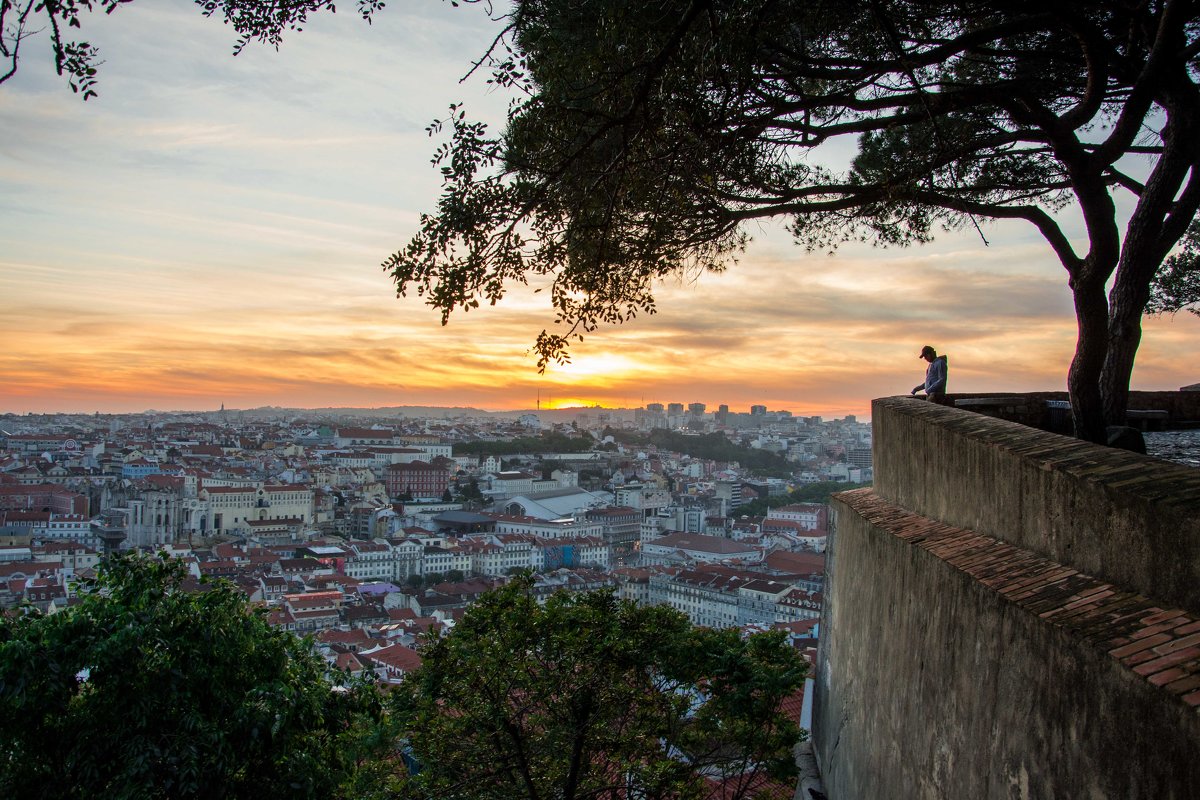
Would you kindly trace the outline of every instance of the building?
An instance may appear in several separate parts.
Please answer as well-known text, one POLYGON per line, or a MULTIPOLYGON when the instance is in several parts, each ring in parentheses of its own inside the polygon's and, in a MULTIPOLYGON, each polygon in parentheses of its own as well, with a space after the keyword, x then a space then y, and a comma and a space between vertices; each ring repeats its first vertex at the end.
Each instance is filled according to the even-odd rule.
POLYGON ((800 527, 806 530, 826 529, 828 516, 827 506, 823 504, 790 504, 769 509, 766 518, 770 520, 785 520, 798 523, 800 527))
POLYGON ((642 544, 643 563, 649 565, 656 564, 669 565, 673 564, 712 563, 727 561, 758 562, 762 557, 762 551, 757 547, 728 539, 695 533, 679 533, 675 532, 642 544))
POLYGON ((638 509, 627 506, 613 506, 604 508, 590 509, 586 512, 587 519, 599 525, 601 538, 613 549, 615 557, 624 557, 633 551, 640 538, 643 515, 638 509))
POLYGON ((444 467, 418 460, 408 463, 394 464, 388 467, 386 485, 389 496, 393 498, 409 495, 415 500, 439 500, 444 496, 450 485, 450 471, 444 467))

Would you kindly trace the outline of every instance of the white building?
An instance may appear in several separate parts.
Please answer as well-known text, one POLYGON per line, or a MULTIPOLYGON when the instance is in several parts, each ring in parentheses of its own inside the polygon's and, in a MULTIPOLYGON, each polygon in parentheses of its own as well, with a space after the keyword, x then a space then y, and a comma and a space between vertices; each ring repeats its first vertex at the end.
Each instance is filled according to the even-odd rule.
POLYGON ((762 551, 757 547, 725 538, 692 533, 672 533, 650 541, 643 541, 642 548, 643 565, 658 564, 667 565, 676 564, 713 563, 726 561, 761 562, 762 551))
POLYGON ((547 519, 522 515, 484 514, 496 520, 495 534, 526 534, 548 539, 586 537, 600 537, 603 532, 603 525, 599 522, 593 522, 583 518, 570 517, 555 519, 547 519))

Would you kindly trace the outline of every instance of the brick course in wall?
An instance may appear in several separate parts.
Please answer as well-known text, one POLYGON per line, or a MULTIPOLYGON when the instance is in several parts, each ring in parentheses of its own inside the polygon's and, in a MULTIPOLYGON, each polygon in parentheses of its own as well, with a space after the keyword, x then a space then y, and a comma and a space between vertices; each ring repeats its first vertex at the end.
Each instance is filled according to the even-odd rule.
POLYGON ((886 398, 873 403, 875 485, 836 496, 827 560, 827 583, 816 672, 813 741, 830 800, 911 800, 1109 798, 1128 800, 1192 800, 1200 783, 1200 470, 1058 436, 1003 420, 905 398, 886 398))
POLYGON ((1200 615, 1177 609, 1165 609, 1150 597, 1122 590, 1106 582, 994 538, 921 517, 884 501, 869 489, 840 493, 837 498, 870 524, 924 550, 987 587, 1012 604, 1108 654, 1138 676, 1193 708, 1200 706, 1200 615))
POLYGON ((873 402, 875 491, 890 502, 919 514, 1001 539, 1130 589, 1200 613, 1200 470, 1041 431, 1017 423, 906 398, 883 398, 873 402))

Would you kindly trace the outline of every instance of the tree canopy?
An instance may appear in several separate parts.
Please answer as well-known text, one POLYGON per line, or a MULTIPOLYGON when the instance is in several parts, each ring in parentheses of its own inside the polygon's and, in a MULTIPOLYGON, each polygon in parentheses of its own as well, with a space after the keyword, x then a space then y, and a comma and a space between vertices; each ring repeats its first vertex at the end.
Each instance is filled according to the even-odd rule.
POLYGON ((540 605, 527 578, 518 577, 503 589, 482 596, 448 634, 432 639, 422 651, 422 665, 394 694, 400 725, 409 731, 411 754, 421 769, 403 790, 411 797, 480 798, 680 798, 712 796, 712 781, 724 783, 726 799, 749 798, 772 786, 790 798, 794 790, 792 748, 801 732, 781 711, 779 703, 798 688, 804 676, 804 664, 780 634, 759 634, 743 639, 736 630, 694 629, 683 614, 663 606, 642 606, 615 598, 611 592, 553 595, 540 605))
POLYGON ((319 797, 362 796, 391 770, 385 740, 379 736, 383 707, 374 687, 328 671, 324 660, 294 634, 269 626, 263 615, 249 608, 244 595, 228 582, 205 585, 202 591, 186 591, 187 574, 181 563, 121 556, 104 564, 77 604, 47 616, 33 612, 0 621, 0 796, 60 798, 319 797))
POLYGON ((524 454, 557 453, 581 453, 590 451, 595 445, 594 439, 585 432, 580 435, 571 436, 554 431, 546 431, 537 436, 524 436, 513 439, 481 440, 473 440, 454 444, 455 455, 502 456, 524 454))
POLYGON ((746 222, 767 217, 783 217, 800 245, 825 250, 851 239, 894 245, 927 242, 941 229, 977 228, 990 219, 1018 219, 1033 225, 1059 258, 1073 295, 1080 336, 1067 379, 1078 434, 1101 441, 1106 422, 1123 423, 1132 369, 1152 280, 1200 207, 1200 8, 1190 0, 1066 0, 1050 3, 1027 0, 651 0, 516 0, 488 57, 494 83, 515 91, 506 127, 496 135, 457 106, 432 128, 450 135, 434 156, 445 178, 442 198, 407 246, 385 262, 401 294, 416 292, 446 315, 497 301, 512 283, 547 277, 559 327, 537 337, 541 364, 566 357, 567 343, 599 327, 655 310, 654 280, 683 272, 725 269, 747 242, 746 222), (1056 214, 1070 205, 1087 234, 1078 242, 1056 214), (855 150, 849 162, 826 154, 855 150))
POLYGON ((811 503, 828 504, 832 494, 867 487, 872 484, 866 483, 823 481, 797 486, 788 493, 757 498, 730 510, 730 516, 765 516, 770 509, 795 503, 811 503))
POLYGON ((736 444, 728 439, 723 433, 689 434, 658 428, 646 433, 609 428, 605 428, 603 435, 613 437, 616 441, 631 447, 650 445, 698 458, 722 462, 735 462, 757 474, 780 477, 789 476, 795 467, 785 457, 777 453, 736 444))
POLYGON ((1183 240, 1181 251, 1168 257, 1152 282, 1150 299, 1146 310, 1151 314, 1174 313, 1180 310, 1186 310, 1193 314, 1200 315, 1200 219, 1193 222, 1183 240))

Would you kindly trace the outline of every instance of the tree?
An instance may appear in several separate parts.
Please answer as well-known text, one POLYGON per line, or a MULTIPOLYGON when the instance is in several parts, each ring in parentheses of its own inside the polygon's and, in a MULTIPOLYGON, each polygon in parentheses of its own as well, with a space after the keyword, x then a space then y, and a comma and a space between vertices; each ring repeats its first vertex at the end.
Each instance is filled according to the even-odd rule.
POLYGON ((386 741, 378 737, 383 707, 375 687, 330 671, 307 642, 269 625, 232 584, 221 582, 186 592, 187 573, 181 563, 123 556, 106 561, 78 604, 48 616, 29 611, 0 623, 0 793, 4 797, 325 797, 368 792, 371 781, 390 769, 386 741))
POLYGON ((459 499, 463 501, 476 501, 484 499, 476 479, 472 477, 465 483, 458 483, 457 488, 459 499))
MULTIPOLYGON (((47 29, 57 74, 67 77, 72 92, 80 93, 85 101, 97 95, 96 89, 100 50, 89 42, 65 40, 63 36, 73 29, 80 30, 87 15, 98 9, 109 15, 133 0, 0 0, 0 85, 16 74, 22 47, 27 40, 47 29)), ((252 40, 279 47, 284 30, 300 30, 311 13, 335 10, 335 0, 278 0, 268 3, 261 0, 193 0, 205 17, 218 16, 238 34, 233 49, 235 56, 252 40)), ((357 0, 357 12, 369 23, 373 14, 384 6, 384 0, 357 0)))
POLYGON ((655 309, 652 284, 659 277, 690 271, 723 270, 747 241, 746 222, 782 216, 799 243, 822 250, 853 239, 894 246, 926 242, 940 229, 976 228, 986 220, 1017 219, 1033 225, 1060 259, 1072 292, 1080 335, 1067 379, 1076 431, 1086 439, 1103 440, 1105 423, 1122 423, 1151 280, 1200 207, 1200 7, 1190 0, 1066 0, 1050 3, 1027 0, 661 0, 648 4, 609 0, 518 0, 486 62, 493 67, 492 81, 517 92, 504 132, 496 137, 457 106, 431 132, 447 128, 451 138, 435 152, 445 183, 437 214, 422 216, 420 231, 385 263, 401 295, 413 291, 447 315, 502 298, 507 284, 551 276, 550 298, 566 333, 541 332, 537 341, 541 365, 566 357, 567 340, 655 309), (1073 204, 1087 231, 1083 248, 1073 242, 1053 213, 1073 204), (821 163, 831 148, 858 152, 845 168, 821 163), (1114 196, 1118 191, 1129 194, 1128 213, 1114 196))
POLYGON ((1185 309, 1193 314, 1200 315, 1200 221, 1194 221, 1184 237, 1182 251, 1167 258, 1152 282, 1150 299, 1147 305, 1147 312, 1152 314, 1173 313, 1185 309))
POLYGON ((422 664, 397 691, 395 711, 421 770, 404 790, 405 796, 449 798, 676 798, 710 796, 705 776, 725 781, 728 798, 749 798, 772 777, 785 779, 787 798, 794 791, 792 749, 800 730, 780 712, 780 702, 800 687, 805 666, 781 635, 761 634, 742 639, 736 630, 693 629, 684 615, 671 609, 617 600, 611 592, 556 594, 539 604, 528 577, 518 577, 505 587, 482 596, 448 635, 433 635, 422 651, 422 664))
POLYGON ((444 491, 440 500, 444 503, 448 503, 453 501, 453 494, 448 486, 444 491))

